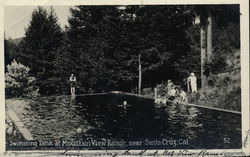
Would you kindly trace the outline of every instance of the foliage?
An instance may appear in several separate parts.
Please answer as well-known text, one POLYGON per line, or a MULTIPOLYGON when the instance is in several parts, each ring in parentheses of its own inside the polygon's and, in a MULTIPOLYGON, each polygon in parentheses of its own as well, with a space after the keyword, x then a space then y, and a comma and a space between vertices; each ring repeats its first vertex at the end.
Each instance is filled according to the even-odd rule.
POLYGON ((186 38, 190 40, 187 41, 188 46, 189 44, 189 49, 183 52, 174 62, 173 66, 176 72, 176 77, 178 77, 173 80, 177 81, 177 83, 186 88, 186 80, 189 76, 191 72, 195 73, 198 82, 198 86, 200 85, 199 80, 200 82, 200 65, 201 67, 200 58, 200 42, 199 44, 200 38, 200 30, 191 26, 190 27, 186 29, 186 38))
POLYGON ((205 20, 207 16, 211 13, 213 20, 213 53, 214 55, 212 65, 207 65, 207 71, 214 73, 224 71, 226 64, 228 55, 240 47, 239 24, 239 5, 219 5, 207 6, 203 5, 187 6, 182 5, 148 6, 76 6, 70 9, 71 15, 68 20, 69 26, 62 31, 57 22, 57 18, 53 10, 49 13, 44 9, 40 7, 34 10, 30 23, 26 31, 25 37, 22 42, 18 45, 18 51, 12 46, 6 46, 5 54, 14 54, 17 61, 30 67, 30 73, 37 78, 37 84, 40 88, 41 95, 62 94, 69 94, 69 77, 71 73, 75 74, 77 78, 76 93, 99 92, 113 90, 119 90, 130 92, 136 89, 138 78, 138 56, 141 55, 142 69, 142 88, 150 88, 155 86, 163 81, 170 79, 186 88, 185 80, 192 71, 197 75, 198 86, 200 79, 200 26, 194 25, 194 20, 197 16, 201 17, 201 25, 206 25, 205 20))
POLYGON ((213 51, 212 62, 207 64, 206 65, 205 73, 208 77, 209 73, 214 73, 214 74, 222 72, 233 66, 235 66, 228 63, 228 59, 235 58, 235 49, 239 49, 240 47, 239 31, 236 30, 240 30, 239 25, 240 24, 235 24, 231 22, 231 23, 227 25, 222 27, 222 26, 219 27, 217 23, 214 23, 213 37, 214 38, 213 43, 213 51))
POLYGON ((118 68, 121 66, 116 66, 117 62, 108 58, 114 57, 114 49, 111 44, 114 40, 111 35, 115 35, 119 31, 114 28, 119 23, 115 21, 115 16, 117 12, 114 7, 104 7, 100 6, 96 7, 91 7, 77 6, 71 9, 72 16, 69 20, 69 27, 67 32, 69 39, 69 48, 70 56, 73 61, 72 68, 76 74, 77 78, 82 78, 78 81, 78 85, 87 88, 88 90, 93 89, 97 91, 104 90, 108 86, 114 83, 114 80, 107 78, 109 73, 111 77, 116 74, 110 66, 112 64, 118 68), (109 22, 113 22, 111 25, 109 22), (112 24, 115 22, 117 24, 112 24), (107 31, 110 31, 108 34, 107 31), (109 33, 111 32, 115 34, 109 33))
POLYGON ((157 95, 163 96, 167 94, 168 90, 167 92, 167 83, 163 82, 159 84, 158 83, 156 87, 157 89, 157 95))
POLYGON ((56 74, 57 69, 59 65, 55 63, 60 52, 58 50, 62 45, 62 32, 60 27, 57 22, 58 19, 54 12, 52 8, 49 13, 41 7, 39 7, 33 11, 30 23, 26 30, 24 39, 20 42, 20 58, 17 58, 18 61, 30 67, 30 73, 37 78, 37 84, 40 89, 40 93, 44 95, 45 94, 47 95, 54 94, 57 82, 60 80, 56 74))
POLYGON ((18 57, 18 46, 8 40, 5 39, 4 42, 4 53, 5 53, 4 55, 5 59, 4 57, 5 67, 5 73, 7 70, 7 65, 9 65, 14 58, 18 57))
POLYGON ((159 75, 162 70, 168 66, 170 62, 179 56, 188 46, 186 43, 186 38, 180 40, 181 36, 185 36, 185 28, 192 23, 186 19, 189 16, 184 14, 182 8, 174 6, 169 7, 163 6, 128 6, 122 9, 116 6, 103 6, 93 7, 77 6, 71 9, 72 16, 69 20, 68 34, 70 42, 70 49, 72 58, 81 58, 81 61, 77 61, 73 68, 82 73, 78 76, 83 78, 83 82, 78 83, 88 88, 93 88, 97 90, 109 90, 122 89, 126 91, 130 91, 136 86, 138 62, 138 55, 141 54, 143 78, 144 85, 152 85, 157 82, 150 78, 152 73, 157 74, 155 78, 160 77, 161 81, 165 76, 159 75), (161 17, 169 17, 167 20, 161 17))
POLYGON ((5 75, 5 83, 6 95, 8 96, 15 97, 26 96, 30 96, 35 97, 33 96, 38 96, 38 89, 35 85, 35 81, 36 81, 35 77, 30 77, 29 72, 30 71, 29 67, 27 67, 19 63, 14 60, 15 61, 12 61, 10 65, 7 66, 7 71, 5 75))
POLYGON ((196 93, 191 94, 189 97, 189 101, 190 103, 194 103, 198 105, 203 105, 208 106, 225 109, 237 111, 241 111, 241 93, 240 80, 239 71, 235 70, 237 71, 233 71, 230 73, 226 73, 218 75, 212 75, 208 78, 210 85, 203 89, 201 89, 196 93))

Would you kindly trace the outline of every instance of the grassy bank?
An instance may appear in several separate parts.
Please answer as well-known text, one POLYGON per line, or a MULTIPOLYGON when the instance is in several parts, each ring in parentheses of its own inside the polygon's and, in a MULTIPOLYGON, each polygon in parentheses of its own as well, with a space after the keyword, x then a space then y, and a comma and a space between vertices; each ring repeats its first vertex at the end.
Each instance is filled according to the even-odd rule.
MULTIPOLYGON (((241 88, 240 83, 241 85, 240 76, 240 69, 235 69, 235 70, 215 75, 209 76, 208 81, 210 85, 202 89, 199 89, 197 93, 188 94, 187 96, 188 100, 188 103, 190 103, 198 105, 211 107, 235 111, 241 111, 241 88)), ((163 84, 157 86, 158 90, 158 96, 163 97, 166 95, 166 90, 164 90, 164 86, 167 86, 163 84)), ((143 90, 143 95, 147 97, 154 98, 154 93, 153 89, 148 88, 148 89, 143 90)))
POLYGON ((241 111, 241 96, 240 77, 240 69, 224 73, 217 75, 212 76, 209 78, 213 85, 207 86, 206 88, 202 89, 201 89, 196 93, 189 95, 188 99, 190 103, 193 103, 199 105, 204 105, 218 108, 231 110, 236 111, 241 111))
MULTIPOLYGON (((197 93, 189 94, 187 95, 188 99, 188 103, 204 106, 212 107, 221 109, 225 109, 235 111, 241 111, 241 84, 240 55, 240 51, 236 50, 234 54, 235 55, 232 55, 228 56, 226 61, 228 65, 226 69, 223 73, 215 74, 212 75, 207 78, 208 82, 208 86, 202 89, 199 89, 197 93)), ((162 83, 157 86, 158 90, 158 94, 156 94, 163 98, 166 94, 166 84, 162 83)), ((149 97, 154 98, 154 93, 153 89, 149 88, 143 90, 143 95, 149 97)))
POLYGON ((189 95, 189 102, 192 103, 199 105, 204 105, 218 108, 231 110, 236 111, 241 111, 241 85, 240 54, 240 50, 235 50, 233 54, 226 56, 226 61, 227 65, 226 69, 232 69, 230 70, 226 70, 222 73, 212 75, 212 76, 208 77, 208 83, 209 85, 205 88, 200 90, 196 93, 189 95))

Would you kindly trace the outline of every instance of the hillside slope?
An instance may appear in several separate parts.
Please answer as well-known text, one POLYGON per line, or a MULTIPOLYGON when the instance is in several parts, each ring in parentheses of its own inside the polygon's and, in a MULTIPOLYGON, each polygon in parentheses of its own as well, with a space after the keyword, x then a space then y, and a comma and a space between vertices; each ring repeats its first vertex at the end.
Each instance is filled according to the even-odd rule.
POLYGON ((11 39, 9 39, 10 42, 16 44, 14 45, 18 45, 23 39, 23 37, 19 37, 21 38, 11 39))
POLYGON ((189 95, 189 102, 192 103, 199 105, 202 105, 214 107, 231 110, 237 111, 241 111, 241 79, 240 58, 240 50, 236 50, 234 54, 230 56, 227 57, 227 62, 228 66, 226 71, 222 73, 212 75, 207 80, 211 83, 206 88, 202 89, 201 89, 196 93, 189 95))

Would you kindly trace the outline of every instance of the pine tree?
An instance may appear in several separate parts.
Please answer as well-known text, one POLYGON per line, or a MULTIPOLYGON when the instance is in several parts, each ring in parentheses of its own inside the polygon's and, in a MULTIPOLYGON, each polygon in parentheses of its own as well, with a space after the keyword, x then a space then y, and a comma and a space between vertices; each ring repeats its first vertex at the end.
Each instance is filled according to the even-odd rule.
MULTIPOLYGON (((80 80, 78 83, 80 89, 86 88, 87 90, 91 88, 97 91, 118 90, 122 90, 129 91, 138 85, 139 56, 141 56, 142 78, 142 87, 150 87, 157 83, 168 79, 172 79, 177 83, 183 83, 183 79, 187 77, 190 72, 195 72, 200 79, 200 53, 201 49, 200 44, 200 33, 198 33, 197 28, 193 26, 193 19, 199 15, 204 17, 201 22, 205 31, 206 26, 205 22, 207 19, 207 12, 200 6, 196 7, 192 6, 178 6, 173 6, 81 6, 77 6, 71 9, 71 16, 69 20, 69 26, 67 30, 68 39, 68 51, 72 62, 71 66, 77 74, 80 80)), ((224 16, 227 11, 223 11, 224 6, 217 6, 211 10, 221 13, 220 20, 224 16), (218 12, 215 8, 221 8, 218 12)), ((231 19, 226 19, 223 24, 219 22, 222 26, 231 19)), ((214 18, 213 25, 218 21, 214 18)), ((212 11, 210 15, 215 15, 212 11)), ((213 30, 217 29, 213 26, 213 30)), ((212 45, 216 47, 216 43, 212 45)), ((206 41, 205 35, 204 40, 206 41)))
POLYGON ((124 29, 124 24, 121 20, 121 12, 117 6, 77 6, 71 9, 72 16, 69 20, 68 34, 70 42, 70 49, 72 60, 74 60, 74 69, 78 72, 77 76, 81 78, 78 86, 84 87, 88 90, 89 89, 93 89, 96 91, 103 91, 119 89, 120 85, 125 87, 124 82, 130 75, 125 67, 128 59, 128 55, 124 51, 123 41, 124 29))
POLYGON ((23 40, 20 44, 21 54, 20 62, 31 68, 30 69, 30 73, 37 78, 37 82, 40 89, 41 94, 49 95, 54 93, 57 82, 56 78, 55 73, 57 66, 55 63, 55 61, 60 52, 57 50, 61 47, 62 41, 62 32, 60 27, 57 22, 58 20, 52 8, 49 14, 43 7, 39 7, 33 11, 30 23, 27 29, 26 28, 25 36, 23 40))
POLYGON ((138 24, 138 32, 140 32, 139 38, 139 45, 142 45, 139 49, 142 57, 142 65, 144 76, 143 78, 145 83, 152 87, 156 83, 163 80, 170 79, 178 79, 174 77, 178 74, 173 64, 177 59, 187 51, 189 51, 189 46, 187 40, 185 37, 185 30, 190 26, 189 15, 185 14, 184 11, 183 6, 142 6, 138 8, 136 16, 138 24), (151 77, 154 76, 154 79, 151 77))
MULTIPOLYGON (((219 66, 221 67, 225 67, 226 65, 221 56, 223 55, 223 50, 221 49, 227 49, 226 51, 232 52, 232 49, 230 49, 230 45, 224 46, 228 42, 224 42, 221 44, 217 44, 222 42, 213 42, 213 36, 214 36, 213 32, 214 32, 223 27, 225 27, 220 31, 224 32, 223 31, 228 28, 224 28, 233 23, 235 24, 239 24, 239 5, 219 5, 201 6, 197 5, 199 6, 192 6, 187 8, 195 15, 195 16, 200 18, 200 31, 201 31, 200 35, 201 45, 200 43, 201 51, 201 87, 205 87, 207 84, 207 78, 214 69, 210 67, 221 65, 219 66), (218 24, 217 25, 217 28, 213 28, 214 23, 218 24), (213 50, 213 47, 217 48, 213 50), (219 49, 219 51, 216 51, 216 49, 219 49), (220 58, 218 61, 218 57, 220 58)), ((216 37, 215 40, 219 40, 216 37)))

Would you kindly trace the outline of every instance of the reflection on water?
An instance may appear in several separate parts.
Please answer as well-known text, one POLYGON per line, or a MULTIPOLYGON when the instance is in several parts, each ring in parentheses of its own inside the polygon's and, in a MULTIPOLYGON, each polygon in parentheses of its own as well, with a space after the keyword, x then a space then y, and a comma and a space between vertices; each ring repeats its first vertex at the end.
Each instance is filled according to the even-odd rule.
POLYGON ((175 139, 188 138, 191 144, 186 146, 181 146, 181 148, 240 148, 241 144, 241 117, 238 115, 217 111, 170 103, 164 106, 157 106, 153 100, 118 94, 105 94, 103 95, 94 95, 70 97, 57 97, 41 99, 25 109, 26 114, 22 119, 36 139, 84 138, 111 139, 115 140, 156 139, 175 139), (224 138, 230 138, 232 143, 224 144, 224 138), (77 130, 81 132, 81 134, 77 133, 77 130))

